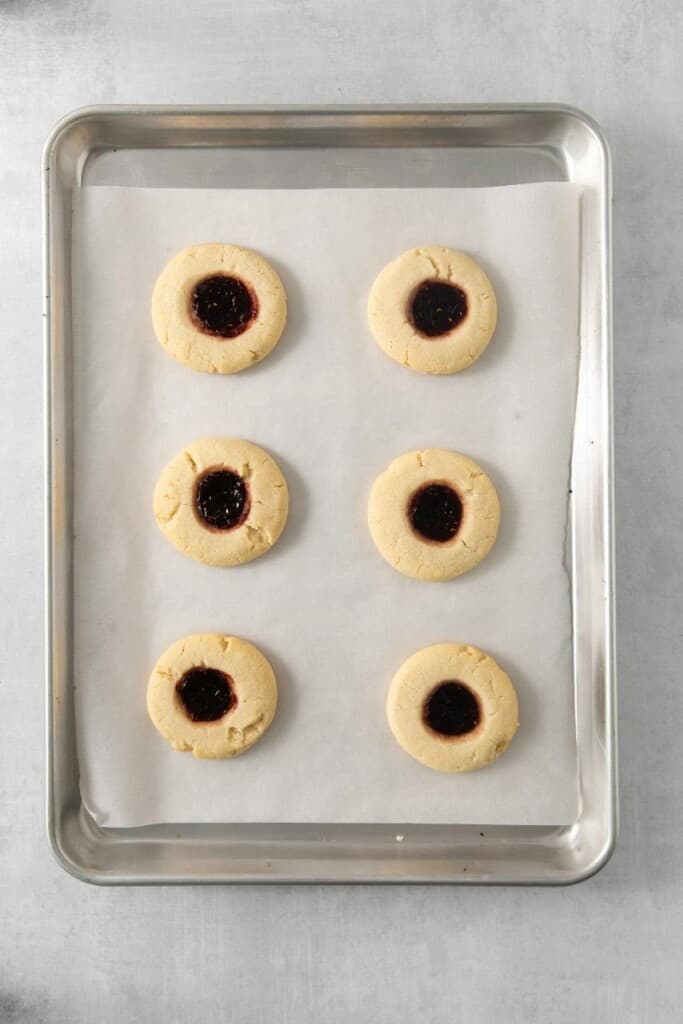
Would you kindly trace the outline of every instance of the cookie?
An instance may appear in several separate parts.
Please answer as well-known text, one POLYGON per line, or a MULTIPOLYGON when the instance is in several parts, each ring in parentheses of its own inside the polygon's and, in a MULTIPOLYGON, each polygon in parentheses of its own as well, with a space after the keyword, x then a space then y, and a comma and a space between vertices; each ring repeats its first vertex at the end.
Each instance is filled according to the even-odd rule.
POLYGON ((474 770, 490 764, 504 752, 518 728, 518 704, 515 689, 509 677, 489 655, 475 647, 454 643, 444 643, 421 649, 406 660, 394 677, 388 693, 387 714, 390 727, 400 746, 415 759, 433 769, 448 772, 462 772, 474 770))
POLYGON ((420 580, 446 580, 460 575, 475 567, 489 552, 496 540, 500 516, 499 500, 493 484, 480 466, 465 455, 441 449, 425 449, 404 454, 393 461, 376 480, 371 491, 368 508, 368 524, 373 541, 385 560, 403 574, 420 580))
POLYGON ((261 738, 273 720, 277 703, 276 678, 268 661, 256 647, 242 639, 218 634, 196 634, 177 641, 164 652, 153 669, 147 688, 147 706, 150 717, 158 731, 179 751, 191 751, 198 758, 230 758, 245 752, 261 738))
POLYGON ((185 554, 204 564, 215 566, 233 566, 248 562, 260 556, 276 543, 284 528, 288 512, 288 492, 286 482, 275 460, 263 449, 245 440, 228 438, 197 440, 175 456, 162 473, 155 488, 153 505, 155 518, 162 532, 173 545, 185 554))
POLYGON ((380 348, 394 360, 411 369, 428 374, 451 374, 462 370, 474 363, 487 347, 495 329, 497 318, 497 302, 492 285, 482 268, 465 253, 439 246, 426 246, 405 252, 382 269, 374 283, 369 297, 368 316, 371 331, 380 348))
POLYGON ((277 273, 263 257, 253 251, 233 245, 213 243, 193 246, 175 254, 157 279, 152 298, 152 320, 157 339, 171 356, 197 371, 225 374, 235 373, 260 361, 275 347, 285 326, 287 307, 285 290, 277 273))

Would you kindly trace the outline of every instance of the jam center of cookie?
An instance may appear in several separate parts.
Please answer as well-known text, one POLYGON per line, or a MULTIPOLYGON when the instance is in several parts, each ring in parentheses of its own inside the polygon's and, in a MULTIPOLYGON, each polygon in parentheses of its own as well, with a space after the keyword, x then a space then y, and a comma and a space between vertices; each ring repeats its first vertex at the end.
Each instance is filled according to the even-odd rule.
POLYGON ((207 526, 220 530, 230 530, 242 524, 247 518, 250 507, 250 498, 247 484, 237 473, 227 469, 213 469, 204 473, 197 482, 195 496, 195 507, 200 518, 207 526))
POLYGON ((478 699, 466 685, 457 681, 448 680, 439 683, 425 701, 423 709, 423 718, 426 725, 435 732, 444 736, 460 736, 471 732, 478 726, 481 719, 481 713, 478 699))
POLYGON ((449 541, 457 534, 462 520, 463 508, 460 497, 451 486, 441 483, 430 483, 418 489, 409 500, 407 513, 414 530, 423 538, 430 541, 441 543, 449 541))
POLYGON ((193 722, 204 722, 215 721, 223 717, 236 703, 232 678, 222 671, 207 667, 194 667, 185 672, 176 685, 176 691, 187 715, 193 722))
POLYGON ((447 333, 457 327, 467 314, 468 306, 466 293, 456 285, 438 280, 427 280, 417 287, 409 304, 409 318, 416 329, 422 334, 431 338, 438 337, 447 333))
POLYGON ((203 279, 194 287, 191 298, 192 319, 204 332, 223 338, 233 338, 243 333, 257 316, 258 310, 258 303, 255 295, 249 287, 238 278, 229 275, 217 274, 203 279))

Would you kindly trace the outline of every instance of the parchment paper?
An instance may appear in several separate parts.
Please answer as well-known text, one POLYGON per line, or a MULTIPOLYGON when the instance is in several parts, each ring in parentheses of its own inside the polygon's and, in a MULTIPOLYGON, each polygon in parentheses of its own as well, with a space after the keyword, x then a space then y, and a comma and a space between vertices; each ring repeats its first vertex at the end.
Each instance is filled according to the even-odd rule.
POLYGON ((573 819, 577 810, 569 582, 564 566, 568 482, 577 372, 579 191, 565 183, 487 189, 226 191, 91 188, 75 193, 73 231, 75 422, 75 667, 78 748, 83 799, 100 824, 127 826, 156 822, 234 821, 563 824, 573 819), (277 350, 260 365, 230 378, 199 374, 173 361, 155 340, 148 311, 155 278, 175 250, 202 241, 232 241, 261 251, 280 272, 289 297, 289 321, 277 350), (498 544, 477 570, 448 583, 423 583, 399 576, 376 552, 366 526, 366 502, 373 479, 398 453, 426 446, 453 448, 473 456, 489 472, 501 495, 502 517, 498 544), (167 461, 190 440, 211 435, 242 436, 268 448, 281 464, 291 491, 290 521, 280 543, 267 556, 239 569, 206 568, 177 553, 156 528, 151 509, 154 481, 167 461), (389 681, 403 660, 417 649, 439 641, 465 641, 486 649, 508 670, 519 692, 521 727, 509 750, 494 766, 465 776, 439 774, 415 762, 398 747, 387 726, 384 707, 389 681), (475 366, 455 376, 425 378, 388 360, 369 336, 365 312, 368 290, 381 266, 408 248, 429 242, 465 249, 484 265, 499 298, 499 326, 489 349, 475 366), (280 689, 280 707, 271 731, 251 752, 233 761, 208 762, 175 752, 156 732, 146 714, 145 687, 153 664, 167 645, 186 634, 215 630, 240 635, 260 646, 275 667, 280 689))

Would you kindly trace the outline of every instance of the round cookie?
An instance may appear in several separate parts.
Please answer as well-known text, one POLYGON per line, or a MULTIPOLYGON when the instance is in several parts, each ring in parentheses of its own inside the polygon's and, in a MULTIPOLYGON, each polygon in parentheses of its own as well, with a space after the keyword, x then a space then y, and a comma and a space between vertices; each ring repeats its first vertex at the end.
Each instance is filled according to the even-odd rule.
POLYGON ((405 252, 382 269, 372 286, 368 306, 369 325, 375 339, 384 352, 402 365, 426 374, 451 374, 464 369, 474 363, 487 347, 495 329, 497 318, 497 302, 492 285, 482 268, 465 253, 439 246, 427 246, 405 252))
POLYGON ((287 310, 286 294, 279 276, 264 258, 251 250, 228 244, 210 243, 190 247, 175 255, 160 274, 152 294, 152 321, 158 341, 174 358, 198 371, 225 374, 235 373, 263 359, 277 344, 285 325, 287 310))
POLYGON ((260 556, 276 543, 285 526, 288 510, 288 492, 286 482, 275 460, 259 446, 245 440, 228 438, 197 440, 175 456, 163 471, 156 485, 153 504, 155 517, 161 531, 176 548, 198 561, 211 566, 233 566, 248 562, 260 556))
POLYGON ((269 662, 256 647, 244 640, 219 634, 196 634, 177 641, 162 654, 150 676, 147 692, 148 713, 157 730, 179 751, 190 751, 198 758, 231 758, 244 752, 261 738, 273 720, 277 703, 277 683, 269 662))
POLYGON ((493 484, 480 466, 465 455, 441 449, 427 449, 407 453, 394 460, 384 472, 377 477, 371 491, 368 508, 368 524, 373 541, 385 560, 402 574, 421 580, 446 580, 462 574, 473 568, 488 554, 496 540, 500 516, 499 500, 493 484))
POLYGON ((431 646, 420 650, 407 659, 393 678, 388 694, 387 713, 389 724, 398 743, 412 757, 431 768, 448 772, 462 772, 474 770, 490 764, 504 752, 518 728, 518 706, 516 692, 508 676, 489 655, 475 647, 451 643, 431 646))

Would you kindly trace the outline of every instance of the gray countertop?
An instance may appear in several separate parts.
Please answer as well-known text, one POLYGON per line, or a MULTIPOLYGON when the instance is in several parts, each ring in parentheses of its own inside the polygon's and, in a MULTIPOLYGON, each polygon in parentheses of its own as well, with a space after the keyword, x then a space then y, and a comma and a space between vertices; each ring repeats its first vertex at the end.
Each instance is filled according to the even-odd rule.
POLYGON ((526 3, 482 2, 259 0, 249 3, 116 0, 6 0, 0 6, 0 319, 4 372, 0 373, 2 529, 0 569, 4 605, 0 633, 0 808, 0 1022, 173 1022, 372 1021, 567 1022, 599 1020, 624 1024, 683 1020, 681 946, 683 942, 682 769, 683 686, 676 667, 683 660, 680 591, 683 551, 680 504, 683 470, 682 237, 682 26, 679 0, 530 0, 526 3), (348 888, 99 889, 84 886, 63 873, 48 851, 43 825, 41 329, 40 152, 49 129, 66 110, 93 102, 312 102, 555 101, 581 106, 602 123, 613 149, 615 183, 615 344, 619 673, 622 828, 617 853, 597 878, 571 889, 348 888))

